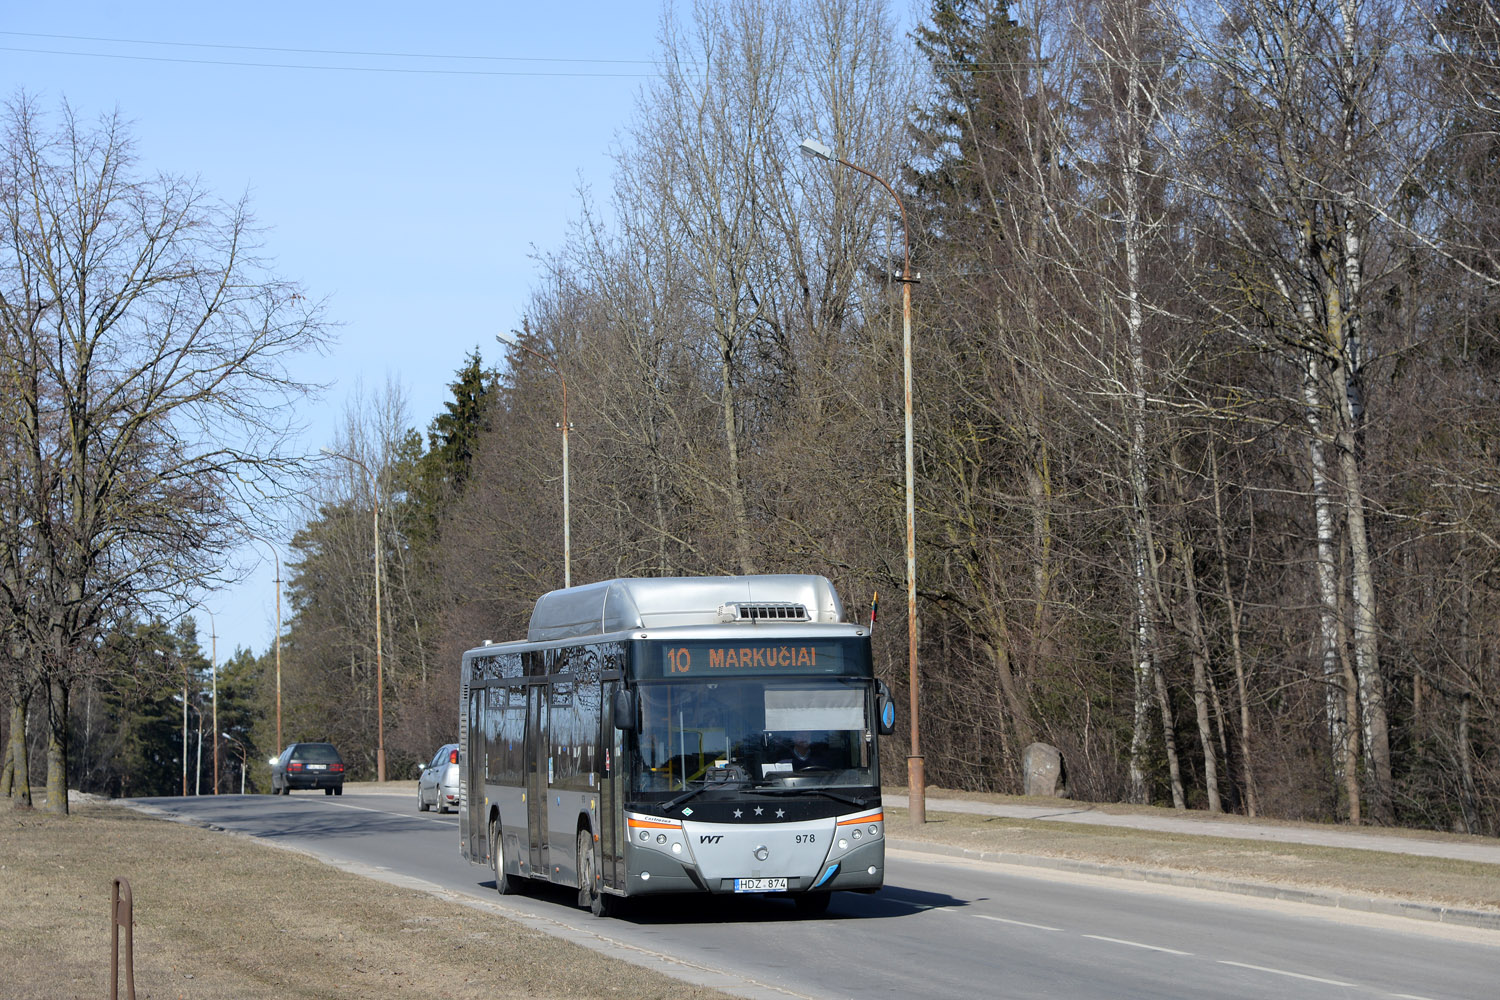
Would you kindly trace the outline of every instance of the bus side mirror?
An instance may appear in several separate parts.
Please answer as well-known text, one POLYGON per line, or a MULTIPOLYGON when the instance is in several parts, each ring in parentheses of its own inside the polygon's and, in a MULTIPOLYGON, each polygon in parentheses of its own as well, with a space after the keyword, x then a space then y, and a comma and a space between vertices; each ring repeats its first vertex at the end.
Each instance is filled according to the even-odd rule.
POLYGON ((895 728, 895 710, 888 686, 882 681, 878 681, 877 709, 878 715, 878 732, 882 735, 889 735, 893 733, 895 728))
POLYGON ((634 692, 624 689, 620 689, 615 692, 613 700, 613 723, 616 729, 626 732, 634 732, 637 728, 637 702, 634 692))

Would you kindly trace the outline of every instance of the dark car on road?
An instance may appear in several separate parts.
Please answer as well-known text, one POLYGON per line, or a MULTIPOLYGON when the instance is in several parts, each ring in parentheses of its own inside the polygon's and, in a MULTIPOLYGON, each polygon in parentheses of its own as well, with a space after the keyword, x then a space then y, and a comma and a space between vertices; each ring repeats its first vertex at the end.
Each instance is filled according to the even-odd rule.
POLYGON ((272 794, 290 794, 292 789, 322 789, 328 795, 342 795, 345 767, 342 757, 334 746, 328 743, 299 742, 290 745, 271 761, 271 776, 272 794))

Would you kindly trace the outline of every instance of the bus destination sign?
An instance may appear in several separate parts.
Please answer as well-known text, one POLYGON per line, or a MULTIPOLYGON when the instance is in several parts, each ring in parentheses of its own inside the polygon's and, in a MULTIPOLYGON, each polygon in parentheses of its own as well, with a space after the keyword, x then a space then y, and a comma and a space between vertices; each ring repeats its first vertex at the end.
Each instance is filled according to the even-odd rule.
POLYGON ((669 677, 752 674, 843 674, 848 667, 843 646, 837 643, 792 640, 788 642, 768 643, 723 642, 653 643, 654 651, 647 661, 657 667, 660 676, 669 677))

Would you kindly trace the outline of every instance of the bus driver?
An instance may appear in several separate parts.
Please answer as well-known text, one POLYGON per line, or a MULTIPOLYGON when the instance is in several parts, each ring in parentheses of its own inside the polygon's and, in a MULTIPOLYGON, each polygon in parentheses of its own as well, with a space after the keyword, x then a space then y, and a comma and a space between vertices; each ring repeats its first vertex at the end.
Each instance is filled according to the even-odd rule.
POLYGON ((812 769, 828 770, 833 764, 825 742, 813 743, 811 731, 803 730, 796 733, 793 740, 791 756, 780 763, 791 765, 793 771, 812 769))

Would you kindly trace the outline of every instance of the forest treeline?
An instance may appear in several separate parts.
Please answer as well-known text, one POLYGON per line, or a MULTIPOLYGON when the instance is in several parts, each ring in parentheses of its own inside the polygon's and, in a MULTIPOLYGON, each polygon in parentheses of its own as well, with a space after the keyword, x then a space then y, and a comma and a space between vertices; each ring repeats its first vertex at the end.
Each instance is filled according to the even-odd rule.
MULTIPOLYGON (((876 671, 907 704, 902 273, 909 241, 922 747, 931 784, 1019 792, 1023 748, 1041 740, 1062 750, 1071 795, 1281 817, 1500 833, 1500 622, 1496 451, 1500 220, 1500 14, 1486 0, 1243 0, 1209 7, 1142 0, 939 1, 908 31, 881 0, 729 0, 664 19, 658 71, 617 139, 615 176, 607 192, 584 191, 570 239, 547 254, 523 323, 460 360, 447 407, 419 434, 395 386, 356 403, 329 451, 358 460, 311 463, 309 514, 283 553, 288 611, 280 651, 284 739, 333 738, 359 774, 373 772, 376 700, 373 580, 378 558, 387 754, 396 777, 455 735, 458 652, 485 640, 521 637, 536 596, 563 583, 642 575, 818 571, 831 577, 854 616, 880 591, 876 671), (568 420, 569 563, 564 567, 562 421, 568 420), (799 154, 807 137, 831 147, 834 162, 799 154)), ((271 650, 241 661, 248 738, 262 758, 275 742, 271 650)), ((883 761, 889 782, 904 774, 905 722, 883 761)), ((119 677, 97 670, 88 684, 115 690, 119 677)))

